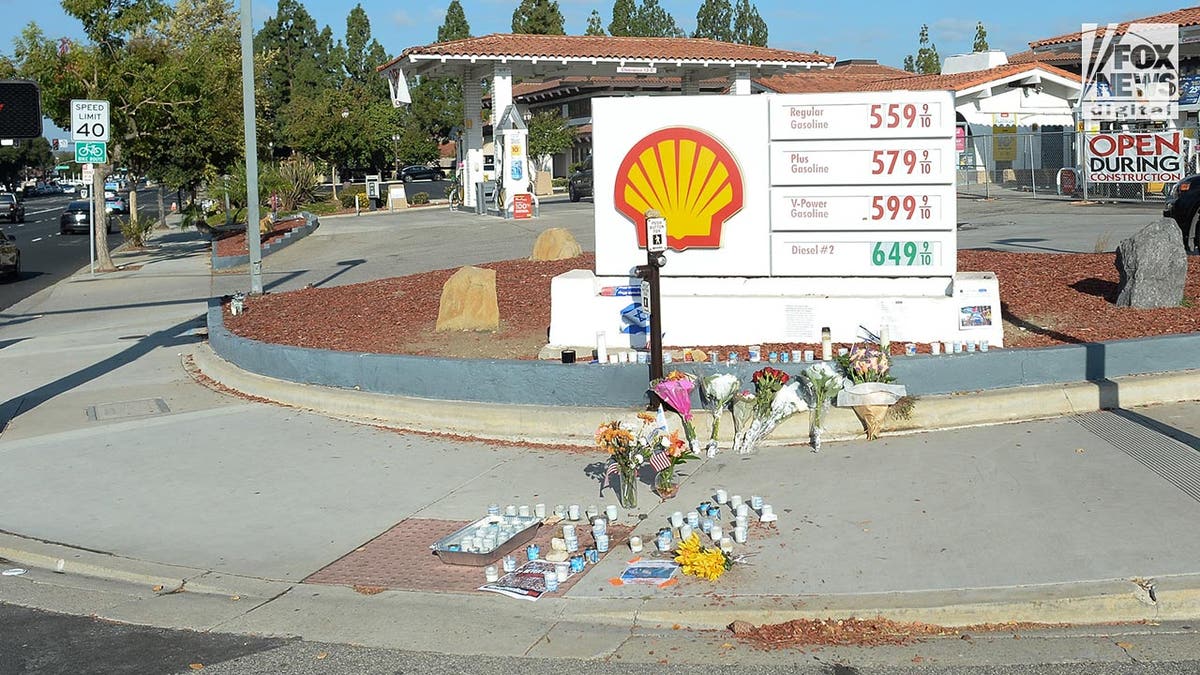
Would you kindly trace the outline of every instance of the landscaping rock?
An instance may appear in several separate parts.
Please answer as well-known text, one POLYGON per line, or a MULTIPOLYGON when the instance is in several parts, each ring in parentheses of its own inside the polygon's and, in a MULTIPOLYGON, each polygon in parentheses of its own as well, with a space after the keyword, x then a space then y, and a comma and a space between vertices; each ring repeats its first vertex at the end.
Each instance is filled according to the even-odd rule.
POLYGON ((1178 225, 1172 220, 1164 218, 1150 224, 1131 237, 1122 241, 1117 249, 1116 264, 1119 275, 1117 305, 1140 308, 1177 307, 1182 303, 1187 271, 1187 256, 1178 225))
POLYGON ((467 266, 459 269, 446 282, 443 287, 435 330, 440 332, 445 331, 497 331, 499 326, 499 316, 496 286, 496 274, 494 270, 467 266))
POLYGON ((535 242, 530 260, 547 261, 573 258, 580 255, 582 251, 580 245, 570 231, 563 228, 550 228, 541 233, 535 242))

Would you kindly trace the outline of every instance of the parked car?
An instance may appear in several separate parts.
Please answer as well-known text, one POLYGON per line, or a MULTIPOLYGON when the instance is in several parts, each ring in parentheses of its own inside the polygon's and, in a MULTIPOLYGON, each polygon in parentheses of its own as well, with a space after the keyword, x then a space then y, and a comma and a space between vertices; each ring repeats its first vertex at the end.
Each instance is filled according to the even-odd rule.
POLYGON ((404 167, 400 172, 400 178, 405 183, 415 180, 440 180, 444 178, 444 173, 440 168, 424 166, 415 165, 404 167))
POLYGON ((25 223, 25 206, 19 197, 13 193, 5 192, 0 194, 0 215, 11 222, 18 223, 25 223))
MULTIPOLYGON (((78 233, 89 234, 91 224, 91 202, 84 200, 71 201, 60 216, 60 234, 78 233)), ((106 232, 110 234, 114 232, 113 222, 110 218, 106 223, 106 232)))
POLYGON ((15 242, 15 237, 0 232, 0 273, 4 274, 7 279, 12 280, 16 279, 20 276, 21 266, 21 254, 19 249, 15 242))
POLYGON ((589 155, 578 170, 570 175, 568 185, 568 194, 571 202, 577 202, 584 197, 593 197, 593 180, 592 157, 589 155))
POLYGON ((1193 175, 1168 188, 1162 214, 1175 220, 1182 232, 1183 240, 1186 248, 1193 251, 1200 249, 1200 223, 1197 222, 1200 211, 1200 175, 1193 175))

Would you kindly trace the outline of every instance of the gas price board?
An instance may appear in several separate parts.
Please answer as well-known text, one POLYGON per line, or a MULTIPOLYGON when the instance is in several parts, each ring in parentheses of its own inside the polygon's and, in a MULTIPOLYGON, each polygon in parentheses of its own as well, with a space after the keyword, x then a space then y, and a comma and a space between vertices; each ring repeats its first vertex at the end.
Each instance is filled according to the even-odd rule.
POLYGON ((956 269, 956 226, 954 124, 953 98, 949 92, 898 91, 854 94, 773 96, 769 110, 769 142, 772 276, 952 276, 956 269))

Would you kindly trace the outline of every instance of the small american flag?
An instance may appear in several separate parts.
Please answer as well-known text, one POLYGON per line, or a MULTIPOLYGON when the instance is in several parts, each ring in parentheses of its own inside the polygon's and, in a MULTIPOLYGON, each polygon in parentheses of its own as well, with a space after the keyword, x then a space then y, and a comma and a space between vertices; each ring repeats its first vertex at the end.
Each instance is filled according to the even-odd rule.
POLYGON ((617 462, 610 462, 605 473, 603 482, 601 488, 601 494, 604 488, 610 486, 611 476, 615 475, 619 472, 619 468, 617 462))
POLYGON ((668 452, 664 451, 653 453, 649 461, 652 468, 657 472, 659 472, 671 466, 672 459, 668 452))

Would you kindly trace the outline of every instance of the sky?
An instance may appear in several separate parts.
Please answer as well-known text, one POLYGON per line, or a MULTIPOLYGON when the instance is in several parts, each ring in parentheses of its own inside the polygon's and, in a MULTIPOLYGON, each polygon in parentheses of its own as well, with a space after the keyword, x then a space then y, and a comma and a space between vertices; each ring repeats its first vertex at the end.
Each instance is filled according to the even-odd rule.
MULTIPOLYGON (((990 47, 1013 54, 1027 49, 1029 41, 1080 30, 1081 22, 1119 22, 1187 7, 1187 3, 1152 0, 1090 0, 1084 14, 1077 9, 1082 3, 1055 3, 1047 6, 1044 1, 1012 0, 1001 3, 973 3, 938 0, 916 3, 858 0, 850 13, 842 3, 799 0, 752 0, 769 27, 769 47, 831 55, 841 59, 875 59, 882 64, 901 67, 905 55, 915 53, 921 24, 929 25, 930 37, 942 57, 971 51, 977 21, 984 22, 990 47)), ((409 47, 433 43, 450 0, 413 1, 361 0, 371 22, 373 35, 392 56, 409 47)), ((29 22, 36 22, 48 36, 82 38, 82 27, 54 1, 0 0, 0 52, 11 53, 14 38, 29 22)), ((511 31, 511 14, 520 0, 460 0, 474 35, 511 31)), ((590 11, 597 9, 606 24, 611 20, 612 0, 559 0, 567 34, 583 34, 590 11)), ((338 39, 344 35, 346 16, 356 3, 340 0, 301 0, 320 28, 328 25, 338 39)), ((680 27, 689 33, 695 26, 695 14, 702 0, 660 0, 660 5, 671 13, 680 27)), ((276 0, 251 0, 256 29, 276 11, 276 0)))

